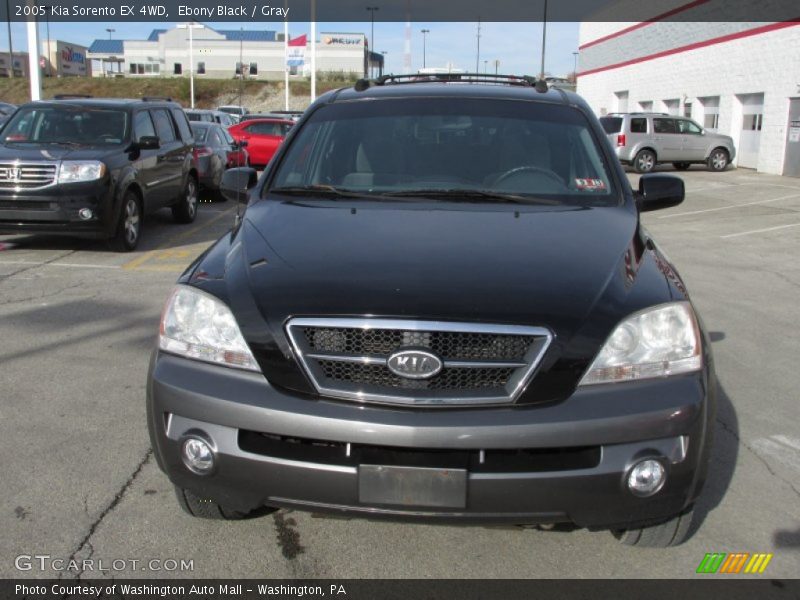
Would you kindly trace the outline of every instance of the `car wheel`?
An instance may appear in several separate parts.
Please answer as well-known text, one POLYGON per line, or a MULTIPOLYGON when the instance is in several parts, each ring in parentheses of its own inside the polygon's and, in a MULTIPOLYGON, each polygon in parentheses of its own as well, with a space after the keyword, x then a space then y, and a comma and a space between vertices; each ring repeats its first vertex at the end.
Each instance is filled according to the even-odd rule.
POLYGON ((713 171, 723 171, 728 166, 729 160, 729 154, 724 148, 716 148, 711 153, 708 159, 708 168, 713 171))
POLYGON ((690 168, 691 163, 687 162, 674 162, 673 165, 676 170, 680 170, 682 171, 686 170, 690 168))
POLYGON ((634 159, 633 164, 634 168, 637 173, 647 173, 653 170, 656 165, 656 155, 650 150, 641 150, 634 159))
POLYGON ((678 545, 687 540, 694 510, 690 507, 682 513, 663 523, 646 527, 612 531, 613 535, 624 545, 657 548, 664 548, 678 545))
POLYGON ((135 249, 139 241, 142 225, 142 214, 140 198, 132 191, 127 191, 123 199, 123 202, 115 233, 109 241, 109 245, 114 251, 121 252, 129 252, 135 249))
POLYGON ((180 488, 176 486, 174 487, 178 503, 184 512, 194 517, 207 519, 228 520, 239 520, 251 517, 262 516, 276 510, 275 508, 267 507, 250 512, 243 512, 230 509, 210 499, 205 499, 189 490, 180 488))
POLYGON ((196 218, 198 201, 198 188, 197 183, 193 176, 189 176, 183 193, 176 205, 172 206, 172 214, 176 222, 186 224, 193 222, 196 218))

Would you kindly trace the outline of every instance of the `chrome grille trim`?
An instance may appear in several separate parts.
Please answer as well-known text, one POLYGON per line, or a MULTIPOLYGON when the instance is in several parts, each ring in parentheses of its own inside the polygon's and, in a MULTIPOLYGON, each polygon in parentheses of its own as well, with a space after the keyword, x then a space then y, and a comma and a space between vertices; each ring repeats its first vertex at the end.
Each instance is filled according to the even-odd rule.
POLYGON ((293 351, 306 374, 318 393, 323 396, 367 403, 431 406, 486 405, 511 404, 515 402, 532 378, 553 338, 551 331, 542 327, 454 322, 368 318, 293 318, 286 323, 285 330, 293 351), (425 388, 425 383, 411 380, 403 381, 403 387, 384 385, 360 384, 327 377, 322 367, 332 362, 378 368, 386 366, 389 353, 382 355, 366 351, 362 354, 322 351, 312 347, 307 337, 307 328, 330 330, 386 330, 391 336, 414 337, 414 332, 429 333, 454 333, 468 335, 524 336, 530 338, 523 360, 452 359, 442 356, 443 370, 469 369, 507 369, 512 373, 504 387, 450 389, 425 388))
POLYGON ((58 162, 46 162, 14 161, 12 162, 0 162, 0 190, 17 191, 41 189, 54 184, 57 178, 58 162))

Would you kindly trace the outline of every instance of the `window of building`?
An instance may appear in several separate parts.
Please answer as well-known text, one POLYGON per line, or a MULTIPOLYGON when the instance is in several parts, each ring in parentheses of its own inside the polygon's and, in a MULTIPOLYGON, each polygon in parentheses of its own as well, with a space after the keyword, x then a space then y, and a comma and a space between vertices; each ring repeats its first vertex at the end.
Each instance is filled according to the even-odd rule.
POLYGON ((647 118, 632 118, 630 124, 630 129, 631 133, 647 133, 647 118))
POLYGON ((716 131, 719 126, 719 108, 720 100, 719 96, 715 96, 711 97, 702 97, 697 99, 701 105, 703 110, 703 126, 709 130, 716 131))
POLYGON ((762 126, 762 122, 763 114, 744 114, 743 117, 743 122, 742 129, 746 131, 761 131, 762 126))
POLYGON ((692 103, 690 102, 685 102, 684 105, 684 112, 683 116, 688 117, 686 118, 691 118, 692 114, 692 103))
POLYGON ((182 64, 180 63, 174 63, 174 68, 173 73, 176 75, 181 75, 182 73, 182 64))
POLYGON ((249 73, 252 75, 257 75, 258 71, 257 63, 255 62, 251 62, 249 66, 249 73))
POLYGON ((197 67, 197 73, 200 74, 205 74, 206 72, 206 67, 205 62, 198 62, 197 67))

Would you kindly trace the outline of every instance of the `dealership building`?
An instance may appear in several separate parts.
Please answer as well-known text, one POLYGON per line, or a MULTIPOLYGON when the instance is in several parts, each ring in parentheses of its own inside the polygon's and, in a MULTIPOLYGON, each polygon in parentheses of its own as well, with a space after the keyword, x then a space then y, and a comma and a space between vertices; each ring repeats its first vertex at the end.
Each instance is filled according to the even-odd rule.
POLYGON ((690 117, 706 129, 731 136, 737 149, 736 165, 768 173, 800 177, 800 22, 669 22, 656 17, 651 21, 635 23, 582 22, 580 32, 577 89, 599 116, 612 112, 654 111, 690 117))
MULTIPOLYGON (((192 30, 193 66, 195 76, 213 78, 232 78, 237 76, 239 61, 243 63, 246 76, 261 79, 282 79, 285 71, 285 52, 283 34, 274 31, 232 30, 215 29, 206 25, 192 30)), ((144 40, 96 40, 91 44, 88 54, 94 65, 93 73, 97 76, 120 75, 139 77, 168 76, 187 76, 190 71, 188 30, 179 28, 167 29, 156 29, 144 40)), ((382 69, 383 55, 368 51, 366 35, 359 33, 323 33, 319 35, 316 51, 316 67, 320 72, 364 75, 370 64, 382 69)), ((292 67, 291 75, 307 75, 310 71, 310 41, 305 52, 305 67, 292 67)))

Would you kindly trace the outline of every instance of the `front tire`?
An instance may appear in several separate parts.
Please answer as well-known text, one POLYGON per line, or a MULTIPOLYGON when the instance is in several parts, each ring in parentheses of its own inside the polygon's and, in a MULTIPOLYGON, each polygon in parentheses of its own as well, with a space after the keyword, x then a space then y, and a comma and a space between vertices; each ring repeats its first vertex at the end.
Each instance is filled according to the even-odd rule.
POLYGON ((660 524, 638 528, 612 531, 613 535, 624 545, 641 547, 658 548, 664 548, 679 545, 688 539, 693 515, 693 508, 691 507, 669 520, 660 524))
POLYGON ((178 503, 184 512, 189 515, 198 518, 221 520, 240 520, 256 516, 261 516, 278 509, 264 507, 264 508, 249 513, 233 510, 222 505, 210 499, 206 499, 201 497, 189 490, 174 486, 175 493, 178 503))
POLYGON ((729 160, 729 154, 724 148, 716 148, 711 153, 707 162, 708 168, 713 171, 723 171, 728 166, 729 160))
POLYGON ((638 173, 647 173, 652 171, 656 165, 656 156, 653 151, 645 149, 640 151, 635 157, 633 162, 634 170, 638 173))
POLYGON ((112 238, 109 239, 109 245, 111 249, 117 252, 129 252, 134 250, 138 244, 141 232, 143 218, 140 199, 134 191, 127 191, 123 199, 122 207, 115 232, 112 238))
POLYGON ((172 212, 174 220, 179 223, 185 224, 192 223, 195 219, 197 214, 198 196, 198 184, 194 177, 190 175, 187 179, 186 185, 178 203, 172 206, 172 212))

